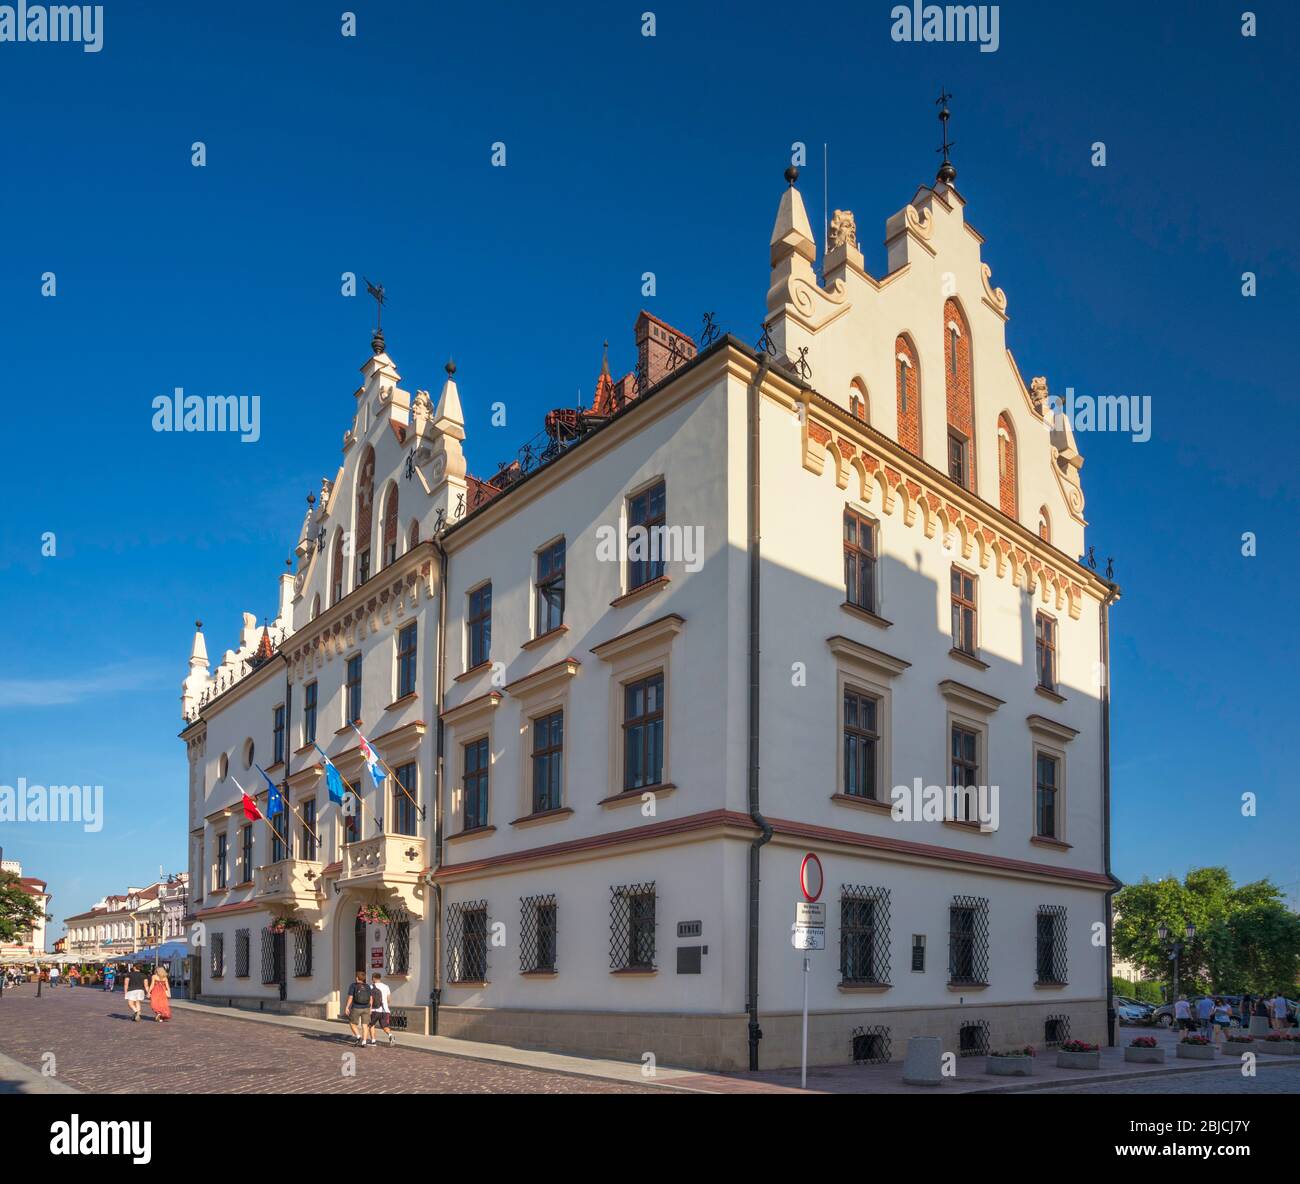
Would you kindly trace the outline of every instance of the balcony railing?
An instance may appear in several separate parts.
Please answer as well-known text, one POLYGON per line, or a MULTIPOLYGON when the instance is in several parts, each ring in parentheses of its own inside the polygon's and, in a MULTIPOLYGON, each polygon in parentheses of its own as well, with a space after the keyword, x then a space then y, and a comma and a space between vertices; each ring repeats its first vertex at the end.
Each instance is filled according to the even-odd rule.
POLYGON ((323 904, 322 864, 317 861, 297 859, 285 859, 255 868, 254 897, 260 903, 312 910, 319 909, 323 904))
POLYGON ((423 837, 398 834, 381 834, 345 845, 343 855, 343 868, 338 881, 339 890, 347 888, 373 889, 383 894, 396 894, 412 914, 423 915, 424 894, 421 885, 421 875, 426 866, 426 841, 423 837))

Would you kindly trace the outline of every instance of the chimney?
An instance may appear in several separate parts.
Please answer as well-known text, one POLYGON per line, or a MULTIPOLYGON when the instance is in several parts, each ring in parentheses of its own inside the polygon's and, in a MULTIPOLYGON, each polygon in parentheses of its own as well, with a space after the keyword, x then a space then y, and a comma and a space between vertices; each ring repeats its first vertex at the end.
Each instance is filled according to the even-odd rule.
POLYGON ((635 324, 635 338, 638 354, 638 367, 643 377, 643 393, 694 357, 698 351, 694 341, 690 336, 642 310, 635 324))

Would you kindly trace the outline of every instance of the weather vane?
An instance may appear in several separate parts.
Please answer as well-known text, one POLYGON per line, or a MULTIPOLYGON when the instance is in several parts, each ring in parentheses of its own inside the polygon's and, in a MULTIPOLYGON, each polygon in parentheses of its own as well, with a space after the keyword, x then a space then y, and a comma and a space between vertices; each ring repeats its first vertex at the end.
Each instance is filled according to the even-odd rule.
POLYGON ((372 341, 372 346, 377 354, 384 351, 384 341, 382 327, 382 310, 387 301, 385 290, 383 284, 375 285, 363 277, 368 294, 376 301, 377 309, 377 321, 376 328, 372 341))
POLYGON ((955 180, 956 171, 949 158, 950 149, 956 146, 948 140, 948 122, 950 118, 948 102, 953 96, 941 87, 941 93, 935 104, 941 107, 938 117, 941 123, 943 135, 943 142, 941 147, 935 151, 942 153, 943 160, 936 178, 941 181, 950 184, 955 180))

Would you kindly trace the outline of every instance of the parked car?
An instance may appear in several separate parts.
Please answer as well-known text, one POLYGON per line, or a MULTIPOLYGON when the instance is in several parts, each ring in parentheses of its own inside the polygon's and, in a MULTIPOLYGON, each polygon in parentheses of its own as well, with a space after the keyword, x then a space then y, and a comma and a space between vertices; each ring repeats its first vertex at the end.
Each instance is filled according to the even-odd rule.
POLYGON ((1115 995, 1114 999, 1121 1022, 1146 1023, 1153 1023, 1154 1004, 1135 999, 1131 997, 1115 995))

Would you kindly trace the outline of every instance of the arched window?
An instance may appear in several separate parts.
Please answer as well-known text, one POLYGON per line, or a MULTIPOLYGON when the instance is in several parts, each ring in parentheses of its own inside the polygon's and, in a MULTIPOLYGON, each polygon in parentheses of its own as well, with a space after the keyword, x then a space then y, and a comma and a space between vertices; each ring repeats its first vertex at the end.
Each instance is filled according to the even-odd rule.
POLYGON ((997 426, 999 506, 1003 513, 1012 518, 1018 517, 1017 475, 1017 458, 1016 443, 1013 426, 1008 415, 1004 412, 998 416, 997 426))
POLYGON ((1038 531, 1040 538, 1047 542, 1051 543, 1051 536, 1050 517, 1047 509, 1045 506, 1040 509, 1038 531))
POLYGON ((950 298, 944 303, 945 378, 948 436, 947 447, 948 475, 962 487, 973 491, 975 487, 975 425, 970 336, 965 316, 956 300, 950 298))
POLYGON ((314 620, 319 616, 320 610, 320 595, 318 592, 313 598, 311 609, 311 619, 314 620))
POLYGON ((896 367, 897 438, 900 444, 916 455, 921 455, 921 423, 919 371, 916 351, 908 337, 900 334, 895 341, 896 367))
POLYGON ((860 378, 855 377, 850 384, 849 409, 853 416, 865 422, 869 421, 869 405, 865 385, 860 378))
POLYGON ((337 529, 335 535, 335 541, 333 553, 331 577, 331 605, 335 604, 342 599, 344 584, 344 545, 343 530, 337 529))
POLYGON ((385 503, 383 518, 382 547, 383 563, 385 567, 395 562, 398 552, 398 489, 394 484, 389 490, 385 503))
POLYGON ((420 527, 418 519, 413 518, 410 523, 408 533, 408 551, 413 549, 420 543, 420 527))
POLYGON ((354 551, 356 558, 356 571, 354 586, 359 586, 369 579, 371 572, 371 546, 373 507, 373 490, 375 463, 373 448, 368 446, 362 457, 358 472, 355 500, 355 536, 354 551))

